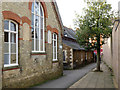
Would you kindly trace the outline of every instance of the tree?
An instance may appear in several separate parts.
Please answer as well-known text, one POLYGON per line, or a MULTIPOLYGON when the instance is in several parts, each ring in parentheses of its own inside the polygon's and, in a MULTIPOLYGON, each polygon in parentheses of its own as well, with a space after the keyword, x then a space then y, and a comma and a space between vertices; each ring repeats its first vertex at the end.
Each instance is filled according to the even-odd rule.
POLYGON ((77 18, 75 20, 75 25, 77 26, 77 30, 78 29, 76 34, 77 40, 79 43, 79 44, 83 46, 87 49, 93 49, 97 50, 97 71, 100 71, 100 46, 104 44, 105 44, 105 38, 109 38, 107 37, 111 36, 112 31, 112 27, 110 26, 112 26, 113 12, 111 12, 112 7, 111 6, 110 4, 106 4, 108 3, 104 0, 95 0, 94 2, 90 1, 87 0, 87 8, 84 8, 85 15, 83 16, 79 16, 77 13, 77 18), (100 38, 102 35, 103 40, 104 41, 100 42, 100 38))

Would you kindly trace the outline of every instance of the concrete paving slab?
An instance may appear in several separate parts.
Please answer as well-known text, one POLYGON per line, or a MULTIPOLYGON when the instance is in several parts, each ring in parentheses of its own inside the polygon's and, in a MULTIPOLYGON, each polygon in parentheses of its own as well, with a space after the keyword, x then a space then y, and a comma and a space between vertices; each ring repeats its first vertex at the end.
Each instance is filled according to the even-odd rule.
POLYGON ((71 86, 68 88, 90 88, 95 89, 96 87, 96 89, 100 88, 109 89, 107 88, 112 89, 113 88, 114 89, 115 88, 113 82, 113 81, 110 70, 108 68, 103 62, 101 65, 101 70, 103 70, 103 72, 94 72, 92 71, 90 72, 85 76, 77 82, 75 83, 71 86), (85 84, 83 84, 84 81, 85 84))

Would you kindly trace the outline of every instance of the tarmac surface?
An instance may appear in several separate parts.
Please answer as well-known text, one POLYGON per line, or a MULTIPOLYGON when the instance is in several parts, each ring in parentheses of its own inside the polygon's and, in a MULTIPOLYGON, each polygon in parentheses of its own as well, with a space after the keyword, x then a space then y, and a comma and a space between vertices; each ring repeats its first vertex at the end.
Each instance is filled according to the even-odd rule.
POLYGON ((49 81, 43 84, 33 87, 34 88, 68 88, 83 77, 84 76, 94 68, 96 67, 96 63, 92 63, 92 64, 87 65, 79 69, 73 70, 64 70, 63 74, 64 72, 64 75, 63 76, 57 79, 49 81))

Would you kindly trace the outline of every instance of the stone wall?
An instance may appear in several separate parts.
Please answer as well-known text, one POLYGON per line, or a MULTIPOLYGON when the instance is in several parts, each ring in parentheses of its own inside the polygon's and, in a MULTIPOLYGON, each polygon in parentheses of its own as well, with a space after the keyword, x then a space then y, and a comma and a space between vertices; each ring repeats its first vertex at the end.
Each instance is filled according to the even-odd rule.
MULTIPOLYGON (((31 18, 31 11, 29 10, 30 4, 29 2, 4 2, 2 6, 3 15, 5 15, 5 13, 14 13, 12 16, 11 15, 7 15, 12 17, 12 20, 17 21, 17 22, 19 25, 19 35, 18 39, 19 39, 18 43, 19 48, 18 51, 19 51, 18 55, 19 65, 14 67, 5 68, 4 65, 4 63, 2 64, 3 68, 3 88, 5 87, 20 88, 27 87, 42 83, 43 82, 57 77, 62 75, 63 71, 62 64, 62 49, 59 47, 62 45, 62 41, 61 37, 62 29, 60 26, 58 19, 56 18, 56 14, 53 6, 50 1, 49 3, 47 2, 43 3, 45 6, 47 10, 48 17, 45 17, 45 53, 34 53, 30 52, 32 51, 31 30, 31 22, 30 24, 31 18), (58 54, 58 60, 55 62, 53 62, 53 52, 52 54, 53 48, 52 50, 53 43, 49 44, 47 38, 48 40, 47 34, 47 30, 48 30, 47 26, 50 26, 52 31, 52 29, 55 29, 58 33, 58 51, 57 56, 58 54)), ((2 17, 4 17, 3 21, 5 18, 5 16, 2 17)), ((52 34, 54 32, 53 30, 52 34)), ((0 40, 1 42, 1 37, 0 40)), ((3 58, 2 60, 4 61, 3 58)), ((3 49, 4 51, 4 48, 3 49)))

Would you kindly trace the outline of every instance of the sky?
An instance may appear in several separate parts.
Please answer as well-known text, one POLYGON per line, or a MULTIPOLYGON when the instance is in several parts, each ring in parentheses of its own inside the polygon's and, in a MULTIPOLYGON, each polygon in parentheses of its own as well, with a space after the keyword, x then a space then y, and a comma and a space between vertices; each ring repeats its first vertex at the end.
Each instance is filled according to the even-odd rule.
MULTIPOLYGON (((85 6, 86 8, 86 3, 84 3, 84 0, 56 0, 57 2, 57 3, 59 10, 62 20, 64 26, 66 26, 70 28, 73 28, 74 30, 74 26, 73 19, 75 19, 75 13, 80 14, 78 15, 83 15, 83 10, 82 10, 85 6)), ((118 3, 120 0, 107 0, 107 4, 108 3, 112 5, 112 10, 113 10, 117 11, 118 9, 118 3)))

